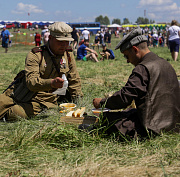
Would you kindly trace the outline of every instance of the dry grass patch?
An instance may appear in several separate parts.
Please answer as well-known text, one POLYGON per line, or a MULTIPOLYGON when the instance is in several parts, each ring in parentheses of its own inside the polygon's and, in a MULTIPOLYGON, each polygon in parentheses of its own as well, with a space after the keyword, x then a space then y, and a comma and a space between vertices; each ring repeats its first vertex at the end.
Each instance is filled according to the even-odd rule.
MULTIPOLYGON (((76 162, 73 166, 65 165, 61 166, 61 164, 55 164, 58 166, 54 167, 54 164, 42 164, 44 165, 38 167, 38 169, 43 169, 45 165, 46 166, 46 170, 37 172, 33 171, 29 173, 33 176, 41 175, 44 176, 64 177, 62 176, 71 177, 90 177, 88 176, 97 177, 135 177, 133 176, 142 177, 156 177, 172 175, 176 177, 177 176, 179 176, 180 172, 179 166, 180 165, 176 164, 169 166, 163 167, 159 162, 154 159, 155 160, 151 165, 144 163, 146 164, 139 163, 132 165, 127 165, 123 166, 118 163, 115 158, 107 158, 107 159, 95 161, 95 159, 89 159, 84 163, 79 165, 78 162, 78 158, 76 162)), ((147 158, 149 159, 153 159, 154 157, 152 158, 147 158)))
POLYGON ((82 83, 85 84, 90 84, 103 85, 104 83, 104 79, 100 78, 87 78, 86 80, 82 80, 82 83))

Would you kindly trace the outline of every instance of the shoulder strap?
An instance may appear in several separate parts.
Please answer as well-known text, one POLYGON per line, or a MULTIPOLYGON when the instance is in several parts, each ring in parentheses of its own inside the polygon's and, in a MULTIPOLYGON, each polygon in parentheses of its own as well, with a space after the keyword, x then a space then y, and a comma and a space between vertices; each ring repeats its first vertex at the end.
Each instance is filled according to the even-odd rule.
POLYGON ((34 47, 32 50, 33 53, 42 52, 42 48, 40 47, 34 47))
POLYGON ((68 59, 68 63, 72 62, 71 61, 71 58, 69 53, 67 52, 72 52, 73 50, 71 46, 67 46, 69 47, 66 49, 66 54, 68 59))
POLYGON ((41 59, 39 63, 39 65, 41 65, 43 57, 43 50, 46 48, 43 46, 39 47, 36 47, 32 49, 32 51, 34 54, 40 52, 41 52, 41 59))

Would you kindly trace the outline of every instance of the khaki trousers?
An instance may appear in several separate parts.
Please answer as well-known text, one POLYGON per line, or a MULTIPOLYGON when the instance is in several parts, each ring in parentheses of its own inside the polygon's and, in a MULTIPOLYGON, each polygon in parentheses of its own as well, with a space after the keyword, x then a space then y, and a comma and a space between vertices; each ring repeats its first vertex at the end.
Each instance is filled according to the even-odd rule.
POLYGON ((36 102, 24 103, 15 103, 13 99, 11 97, 7 96, 4 94, 0 94, 0 119, 1 119, 6 115, 7 120, 13 121, 18 119, 19 117, 24 118, 28 118, 28 117, 36 115, 40 113, 42 109, 40 104, 36 102))

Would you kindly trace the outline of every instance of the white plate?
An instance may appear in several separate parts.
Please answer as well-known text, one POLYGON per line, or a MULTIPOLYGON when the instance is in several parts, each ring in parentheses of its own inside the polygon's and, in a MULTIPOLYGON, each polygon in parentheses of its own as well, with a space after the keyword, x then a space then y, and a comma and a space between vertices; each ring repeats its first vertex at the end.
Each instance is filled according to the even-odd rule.
POLYGON ((72 103, 63 103, 59 105, 60 108, 66 110, 66 109, 69 110, 74 110, 72 109, 76 108, 76 104, 72 103))
POLYGON ((109 112, 111 110, 107 108, 97 108, 99 109, 93 108, 95 109, 92 109, 93 114, 97 116, 100 116, 98 115, 102 112, 109 112))

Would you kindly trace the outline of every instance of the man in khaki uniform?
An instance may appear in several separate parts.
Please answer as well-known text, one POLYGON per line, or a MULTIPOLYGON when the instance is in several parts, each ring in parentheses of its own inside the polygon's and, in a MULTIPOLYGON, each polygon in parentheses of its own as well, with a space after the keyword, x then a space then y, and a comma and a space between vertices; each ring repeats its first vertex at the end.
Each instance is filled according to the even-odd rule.
POLYGON ((68 49, 69 45, 69 41, 73 41, 73 38, 71 36, 72 28, 64 22, 57 22, 49 26, 50 34, 48 43, 44 46, 35 48, 30 51, 27 56, 25 63, 25 82, 23 90, 19 89, 19 95, 15 96, 18 91, 17 90, 16 85, 0 95, 0 118, 4 117, 8 120, 14 120, 19 116, 25 118, 39 114, 43 108, 53 108, 57 106, 58 92, 61 94, 62 90, 61 89, 64 84, 64 80, 67 79, 68 83, 68 89, 72 99, 75 99, 82 96, 81 85, 80 77, 77 71, 76 64, 73 53, 68 49), (26 90, 30 91, 23 97, 26 90))

